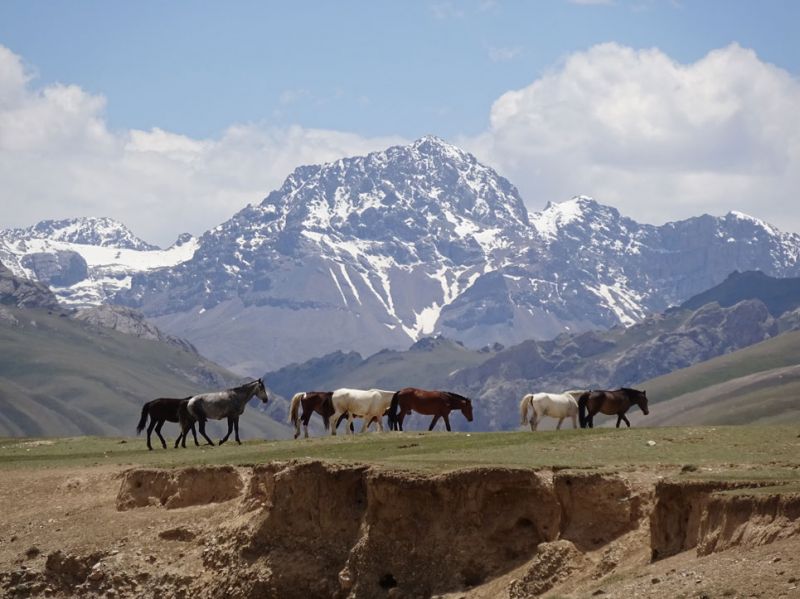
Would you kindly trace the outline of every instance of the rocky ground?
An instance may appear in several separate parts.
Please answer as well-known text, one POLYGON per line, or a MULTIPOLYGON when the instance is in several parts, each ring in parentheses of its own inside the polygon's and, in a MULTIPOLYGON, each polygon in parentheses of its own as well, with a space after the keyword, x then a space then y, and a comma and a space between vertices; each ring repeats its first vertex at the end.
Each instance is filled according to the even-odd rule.
POLYGON ((700 480, 673 467, 644 466, 623 471, 475 467, 438 474, 307 460, 275 462, 254 466, 198 466, 171 469, 133 468, 117 465, 5 470, 0 481, 0 586, 7 597, 419 597, 478 598, 573 597, 800 597, 800 494, 795 486, 770 487, 754 469, 752 481, 730 480, 717 471, 712 480, 700 480))

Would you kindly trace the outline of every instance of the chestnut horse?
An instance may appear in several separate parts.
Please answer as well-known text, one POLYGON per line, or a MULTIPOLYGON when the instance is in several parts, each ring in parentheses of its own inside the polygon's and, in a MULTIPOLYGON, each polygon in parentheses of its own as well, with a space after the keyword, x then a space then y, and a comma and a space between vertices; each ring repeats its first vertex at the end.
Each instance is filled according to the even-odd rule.
MULTIPOLYGON (((147 429, 147 448, 152 451, 151 438, 151 434, 154 429, 165 450, 167 446, 166 442, 161 434, 161 429, 165 421, 179 423, 179 409, 181 405, 187 403, 191 396, 184 398, 158 398, 144 404, 136 431, 139 435, 144 428, 149 415, 150 423, 147 429)), ((195 445, 199 445, 195 428, 194 423, 191 423, 191 431, 194 437, 195 445)), ((182 439, 183 433, 175 441, 175 448, 182 439)))
POLYGON ((616 426, 618 429, 622 420, 630 428, 630 423, 624 413, 634 404, 638 405, 645 415, 649 414, 646 392, 628 388, 622 388, 614 391, 599 390, 586 392, 578 398, 579 417, 581 428, 593 428, 593 416, 599 412, 608 415, 618 415, 616 426))
POLYGON ((468 421, 472 423, 473 417, 471 400, 455 393, 444 391, 434 391, 415 388, 404 388, 394 394, 389 409, 389 424, 391 430, 403 430, 403 421, 406 415, 414 411, 424 415, 434 415, 428 430, 432 430, 441 417, 444 421, 447 431, 451 431, 449 420, 449 413, 455 409, 460 409, 468 421))

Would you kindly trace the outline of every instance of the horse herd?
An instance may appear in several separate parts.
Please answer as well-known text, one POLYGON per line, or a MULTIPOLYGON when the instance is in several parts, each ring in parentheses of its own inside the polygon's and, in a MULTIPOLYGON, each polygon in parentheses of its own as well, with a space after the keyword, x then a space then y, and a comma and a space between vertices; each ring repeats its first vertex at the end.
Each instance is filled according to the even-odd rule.
MULTIPOLYGON (((301 421, 308 439, 308 424, 313 413, 318 413, 322 418, 325 429, 335 436, 339 424, 347 417, 349 432, 354 433, 353 417, 362 417, 361 432, 365 432, 374 422, 383 433, 383 417, 388 417, 389 429, 402 431, 405 417, 412 412, 433 416, 428 431, 432 430, 441 417, 447 431, 451 430, 449 415, 452 410, 460 410, 469 423, 473 420, 472 401, 456 393, 407 387, 398 391, 341 388, 334 391, 312 391, 296 393, 290 402, 290 420, 294 427, 294 439, 299 438, 301 421)), ((238 421, 251 397, 258 397, 264 405, 269 399, 262 378, 224 391, 207 393, 181 398, 158 398, 144 404, 136 433, 143 432, 149 415, 150 422, 147 428, 147 447, 152 451, 151 434, 154 429, 165 449, 166 443, 160 430, 166 421, 179 423, 181 432, 174 443, 185 447, 187 433, 191 431, 195 444, 199 446, 195 424, 208 444, 215 445, 205 432, 205 421, 227 419, 228 431, 218 444, 225 443, 233 431, 236 442, 240 444, 238 421)), ((631 427, 624 413, 635 403, 646 416, 649 412, 646 392, 629 388, 621 388, 613 391, 599 390, 573 390, 562 393, 537 393, 524 395, 520 403, 520 425, 528 423, 535 432, 543 416, 558 418, 558 430, 565 418, 571 418, 575 429, 579 418, 582 428, 593 427, 593 418, 598 413, 618 416, 616 427, 623 421, 631 427)))

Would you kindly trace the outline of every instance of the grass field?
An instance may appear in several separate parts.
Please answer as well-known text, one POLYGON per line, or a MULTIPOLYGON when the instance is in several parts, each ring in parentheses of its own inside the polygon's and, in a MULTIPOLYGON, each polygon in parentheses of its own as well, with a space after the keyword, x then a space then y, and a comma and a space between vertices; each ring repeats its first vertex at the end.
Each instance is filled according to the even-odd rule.
POLYGON ((354 438, 341 436, 292 441, 249 441, 240 446, 229 444, 225 446, 147 451, 143 438, 82 437, 51 439, 0 439, 0 468, 50 468, 101 465, 120 465, 166 467, 208 464, 257 464, 271 461, 308 458, 384 465, 394 467, 439 471, 472 466, 604 468, 632 469, 638 466, 690 466, 691 475, 710 471, 709 467, 720 466, 733 477, 739 468, 752 478, 754 468, 769 478, 800 478, 800 428, 792 426, 722 426, 715 427, 633 428, 629 430, 606 429, 495 433, 372 433, 354 438))

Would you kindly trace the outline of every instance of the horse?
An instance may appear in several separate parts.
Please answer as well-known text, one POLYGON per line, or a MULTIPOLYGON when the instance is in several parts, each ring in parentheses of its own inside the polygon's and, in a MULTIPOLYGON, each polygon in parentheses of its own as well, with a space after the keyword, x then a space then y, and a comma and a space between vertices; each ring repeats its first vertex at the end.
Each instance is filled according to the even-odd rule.
POLYGON ((269 399, 263 382, 260 378, 243 385, 223 391, 200 394, 191 397, 181 409, 179 415, 183 437, 182 447, 185 447, 185 435, 192 421, 198 421, 200 433, 206 440, 208 444, 214 445, 205 432, 205 423, 207 419, 219 419, 228 418, 228 432, 219 442, 219 446, 226 442, 232 431, 235 431, 235 441, 241 445, 238 428, 239 417, 243 412, 250 398, 255 395, 266 405, 269 399))
POLYGON ((300 421, 302 420, 305 438, 309 438, 308 431, 308 424, 312 414, 315 412, 319 413, 323 420, 324 427, 326 431, 330 430, 330 416, 333 416, 334 411, 331 399, 334 392, 326 391, 297 392, 292 398, 290 405, 290 421, 294 426, 295 430, 294 437, 296 440, 300 434, 300 421), (302 416, 299 416, 299 409, 302 404, 303 411, 302 416))
MULTIPOLYGON (((384 431, 382 418, 392 400, 394 392, 376 389, 365 390, 341 388, 334 391, 331 399, 334 410, 333 421, 338 425, 340 417, 346 414, 351 434, 353 434, 352 422, 353 416, 361 416, 363 420, 361 432, 365 432, 372 421, 376 419, 380 432, 384 431)), ((336 426, 331 426, 331 435, 336 435, 336 426)))
POLYGON ((434 415, 428 430, 432 430, 441 417, 444 421, 446 430, 451 431, 449 420, 449 413, 455 409, 460 409, 469 423, 473 421, 473 417, 471 400, 455 393, 444 391, 434 391, 408 387, 396 392, 392 398, 389 410, 389 423, 392 430, 403 430, 403 421, 406 415, 410 414, 412 410, 424 415, 434 415))
MULTIPOLYGON (((334 412, 331 398, 333 393, 329 391, 312 391, 310 392, 301 392, 294 395, 290 404, 290 421, 294 426, 295 430, 294 439, 297 439, 300 434, 300 420, 303 423, 305 439, 309 437, 308 432, 308 424, 313 413, 316 412, 323 418, 324 427, 326 431, 330 430, 330 417, 334 412), (303 410, 302 416, 299 416, 299 409, 301 405, 303 410)), ((336 428, 347 417, 347 413, 343 413, 335 423, 336 428)), ((349 428, 353 431, 353 424, 351 423, 349 428)), ((377 419, 373 417, 373 421, 377 419)))
POLYGON ((628 388, 621 388, 614 391, 598 390, 585 392, 578 398, 579 416, 581 428, 593 428, 593 416, 599 412, 608 415, 618 415, 616 427, 620 428, 620 422, 624 421, 629 428, 630 424, 625 414, 632 404, 637 404, 645 415, 649 414, 646 392, 628 388))
POLYGON ((577 428, 578 407, 577 398, 583 394, 585 390, 572 390, 561 393, 551 393, 543 392, 525 395, 520 402, 520 425, 525 425, 528 420, 528 411, 531 410, 530 426, 532 431, 536 431, 543 416, 548 416, 559 419, 555 430, 559 430, 565 418, 571 417, 573 424, 573 428, 577 428))
MULTIPOLYGON (((149 450, 153 449, 151 443, 151 434, 154 429, 161 442, 164 449, 166 449, 167 445, 165 440, 161 434, 161 429, 165 421, 179 423, 179 409, 181 405, 187 403, 191 396, 184 398, 158 398, 145 403, 141 412, 141 417, 136 429, 137 435, 141 433, 145 426, 148 416, 150 417, 150 423, 147 430, 147 446, 149 450)), ((193 435, 196 446, 199 445, 196 431, 193 421, 190 428, 193 435)), ((181 440, 183 432, 175 441, 176 448, 181 440)))

